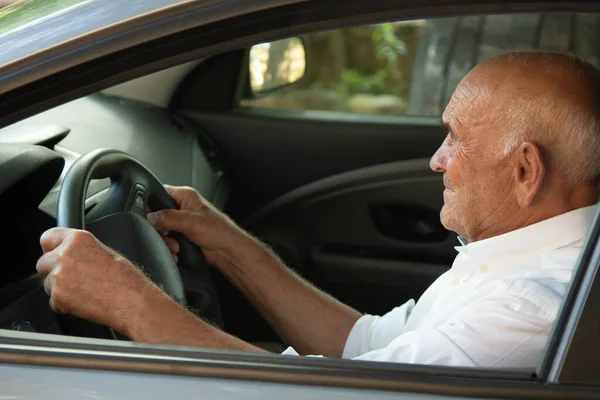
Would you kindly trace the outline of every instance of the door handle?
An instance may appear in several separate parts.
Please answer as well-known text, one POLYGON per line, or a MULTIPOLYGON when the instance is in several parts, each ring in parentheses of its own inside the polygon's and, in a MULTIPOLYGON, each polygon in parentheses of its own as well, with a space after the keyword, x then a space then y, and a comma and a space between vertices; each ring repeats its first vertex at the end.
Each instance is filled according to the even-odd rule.
POLYGON ((409 203, 396 202, 392 203, 384 203, 374 204, 370 206, 370 215, 373 223, 377 230, 384 236, 397 240, 408 242, 422 242, 427 243, 444 241, 448 238, 449 232, 445 229, 441 223, 438 211, 419 204, 409 203))

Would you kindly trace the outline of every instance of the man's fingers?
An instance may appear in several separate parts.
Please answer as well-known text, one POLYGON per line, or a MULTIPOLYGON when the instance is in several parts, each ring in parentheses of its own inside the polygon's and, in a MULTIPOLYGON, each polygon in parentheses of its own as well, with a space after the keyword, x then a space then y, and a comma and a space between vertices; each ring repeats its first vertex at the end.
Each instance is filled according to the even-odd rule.
MULTIPOLYGON (((55 274, 52 274, 52 268, 49 268, 49 273, 45 273, 39 272, 45 275, 44 286, 45 293, 49 296, 49 303, 51 308, 58 314, 64 314, 65 312, 58 303, 56 299, 56 295, 53 295, 54 288, 55 284, 55 274)), ((41 257, 42 264, 47 264, 49 267, 52 263, 51 259, 54 257, 47 257, 43 260, 45 256, 52 256, 52 253, 46 253, 41 257)), ((38 271, 40 271, 40 262, 38 262, 38 271)))
POLYGON ((52 292, 52 285, 53 287, 52 281, 50 276, 48 276, 44 281, 44 289, 47 295, 50 296, 51 296, 52 292))
POLYGON ((164 185, 164 186, 167 191, 175 201, 179 208, 181 205, 184 199, 186 190, 180 187, 173 186, 169 185, 164 185))
POLYGON ((174 231, 186 234, 192 227, 192 219, 189 212, 170 209, 163 210, 148 214, 147 217, 148 221, 160 232, 169 231, 174 231))
POLYGON ((43 276, 48 276, 52 271, 56 265, 56 259, 55 254, 51 252, 47 252, 40 257, 36 265, 36 271, 43 276))
POLYGON ((53 250, 62 244, 67 235, 72 229, 68 228, 60 228, 52 228, 46 231, 41 235, 40 240, 40 244, 43 252, 46 253, 53 250))
POLYGON ((171 253, 174 255, 178 254, 180 247, 178 241, 172 238, 168 237, 162 237, 165 242, 171 253))
POLYGON ((60 314, 65 314, 64 310, 59 306, 56 300, 53 296, 51 296, 49 302, 50 306, 55 313, 60 314))

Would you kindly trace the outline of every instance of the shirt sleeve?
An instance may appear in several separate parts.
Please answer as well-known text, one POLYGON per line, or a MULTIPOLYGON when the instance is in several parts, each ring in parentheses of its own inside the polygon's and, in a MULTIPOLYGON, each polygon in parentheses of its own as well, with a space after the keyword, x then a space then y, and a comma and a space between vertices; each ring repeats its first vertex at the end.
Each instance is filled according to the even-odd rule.
POLYGON ((424 326, 416 330, 402 334, 394 339, 385 347, 367 352, 352 358, 359 360, 470 367, 501 368, 505 367, 535 369, 539 363, 556 314, 547 312, 547 308, 539 306, 539 299, 530 298, 526 292, 514 293, 506 292, 501 295, 490 296, 466 307, 455 316, 439 326, 424 326))
POLYGON ((345 344, 342 358, 354 358, 369 352, 386 347, 397 337, 403 333, 409 316, 415 305, 415 301, 411 299, 401 306, 395 308, 383 316, 363 315, 355 324, 351 330, 345 344))
MULTIPOLYGON (((397 307, 383 316, 363 315, 355 324, 351 330, 345 344, 342 358, 354 358, 371 351, 385 347, 396 337, 402 333, 410 313, 416 304, 412 299, 401 306, 397 307)), ((290 355, 297 356, 300 354, 292 347, 288 347, 281 355, 290 355)), ((322 357, 317 355, 313 355, 313 357, 322 357)))
MULTIPOLYGON (((300 356, 298 352, 292 347, 291 346, 289 347, 281 353, 281 355, 296 356, 300 356)), ((325 358, 324 356, 320 355, 306 355, 305 357, 321 358, 325 358)))

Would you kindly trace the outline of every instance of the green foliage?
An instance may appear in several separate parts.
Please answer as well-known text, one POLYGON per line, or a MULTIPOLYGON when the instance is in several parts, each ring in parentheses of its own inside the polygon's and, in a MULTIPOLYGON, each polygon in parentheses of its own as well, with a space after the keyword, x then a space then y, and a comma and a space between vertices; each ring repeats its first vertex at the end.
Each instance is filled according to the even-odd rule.
POLYGON ((390 23, 383 23, 385 24, 376 25, 373 30, 372 37, 375 44, 376 54, 379 59, 386 62, 388 69, 396 67, 399 55, 403 55, 407 54, 407 48, 405 43, 400 39, 396 35, 394 24, 390 23))
POLYGON ((407 54, 407 48, 405 43, 397 37, 394 24, 390 23, 384 23, 373 27, 373 31, 371 36, 375 55, 382 63, 382 67, 374 74, 365 74, 354 68, 347 68, 342 71, 339 83, 336 85, 335 89, 338 94, 345 97, 360 93, 377 95, 382 94, 386 94, 405 95, 405 85, 401 78, 397 73, 399 57, 407 54))
POLYGON ((387 92, 387 70, 379 70, 375 75, 366 75, 355 69, 343 69, 340 81, 335 89, 337 93, 344 97, 359 93, 378 94, 383 94, 387 92))

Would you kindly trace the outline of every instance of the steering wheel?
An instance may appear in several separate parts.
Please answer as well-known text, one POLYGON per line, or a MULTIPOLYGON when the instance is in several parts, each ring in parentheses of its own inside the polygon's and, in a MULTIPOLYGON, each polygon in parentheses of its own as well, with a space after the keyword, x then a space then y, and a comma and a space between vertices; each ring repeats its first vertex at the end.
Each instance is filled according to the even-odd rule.
MULTIPOLYGON (((170 234, 180 243, 179 267, 175 262, 168 248, 158 233, 146 218, 147 210, 177 209, 177 205, 156 176, 137 160, 126 153, 112 149, 98 149, 85 154, 75 161, 63 178, 58 200, 57 226, 91 231, 102 243, 117 251, 138 266, 169 295, 182 305, 187 305, 185 288, 181 276, 182 272, 193 275, 195 291, 191 297, 199 304, 192 304, 207 318, 218 325, 222 325, 219 303, 213 287, 208 265, 200 249, 178 233, 170 234), (87 189, 91 179, 111 178, 111 185, 105 198, 86 214, 85 205, 87 189)), ((109 338, 117 338, 113 330, 71 316, 59 315, 59 319, 64 335, 109 338)))

